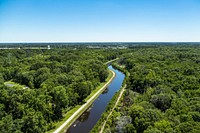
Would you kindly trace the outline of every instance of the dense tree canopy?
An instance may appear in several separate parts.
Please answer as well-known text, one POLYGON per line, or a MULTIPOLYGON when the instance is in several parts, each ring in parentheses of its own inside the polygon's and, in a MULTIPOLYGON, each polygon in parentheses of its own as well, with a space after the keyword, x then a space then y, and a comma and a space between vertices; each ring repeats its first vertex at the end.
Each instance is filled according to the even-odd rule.
POLYGON ((76 49, 69 47, 64 49, 38 50, 30 50, 26 49, 14 50, 1 50, 0 55, 0 132, 31 132, 44 132, 53 128, 54 124, 62 118, 64 114, 77 105, 83 103, 85 98, 102 82, 104 82, 108 75, 108 71, 104 62, 119 57, 122 59, 117 63, 121 68, 128 71, 130 75, 126 82, 127 86, 126 91, 119 107, 114 112, 106 127, 105 131, 112 132, 143 133, 166 133, 170 132, 185 133, 196 133, 200 131, 200 68, 200 46, 196 45, 170 46, 165 45, 161 46, 136 46, 125 50, 113 49, 90 49, 82 47, 76 49))
POLYGON ((65 49, 39 50, 18 49, 20 50, 1 50, 0 55, 0 132, 11 132, 9 133, 17 132, 40 133, 49 130, 53 127, 53 123, 58 121, 63 117, 63 113, 68 111, 78 104, 81 104, 86 97, 102 82, 104 82, 108 75, 107 66, 103 63, 116 57, 120 52, 101 49, 89 49, 83 48, 79 49, 67 48, 65 49))
MULTIPOLYGON (((200 123, 199 119, 200 113, 200 67, 199 63, 200 59, 200 45, 189 45, 179 46, 175 45, 169 46, 163 45, 165 46, 149 47, 136 47, 122 56, 122 60, 117 64, 120 66, 124 66, 124 69, 128 70, 130 74, 129 78, 127 82, 127 90, 122 102, 123 106, 122 105, 118 111, 121 115, 120 117, 131 116, 131 121, 124 128, 123 132, 128 133, 135 133, 133 132, 142 133, 176 133, 196 133, 200 131, 200 123)), ((118 127, 119 120, 117 120, 109 126, 111 132, 121 132, 118 127)))

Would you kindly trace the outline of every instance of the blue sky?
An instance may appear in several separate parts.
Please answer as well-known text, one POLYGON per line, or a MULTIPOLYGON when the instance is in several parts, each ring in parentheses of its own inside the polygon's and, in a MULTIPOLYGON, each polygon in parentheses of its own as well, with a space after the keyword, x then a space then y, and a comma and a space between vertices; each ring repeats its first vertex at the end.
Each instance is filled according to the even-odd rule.
POLYGON ((200 0, 0 0, 0 42, 186 42, 200 42, 200 0))

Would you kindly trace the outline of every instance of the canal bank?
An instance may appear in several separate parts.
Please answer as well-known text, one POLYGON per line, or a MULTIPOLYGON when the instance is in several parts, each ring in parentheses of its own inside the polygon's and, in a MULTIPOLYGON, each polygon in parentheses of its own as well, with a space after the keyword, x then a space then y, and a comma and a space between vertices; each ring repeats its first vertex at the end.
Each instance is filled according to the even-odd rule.
POLYGON ((100 87, 97 92, 94 93, 96 94, 92 94, 92 97, 91 97, 82 105, 75 111, 72 114, 67 120, 62 123, 63 124, 59 126, 53 133, 58 133, 63 132, 70 127, 73 122, 78 118, 80 117, 80 115, 84 113, 91 105, 95 100, 106 88, 111 82, 114 78, 115 76, 115 72, 111 70, 109 70, 111 74, 111 77, 107 79, 110 79, 105 83, 101 85, 104 85, 100 87))
POLYGON ((109 85, 105 91, 93 102, 92 106, 79 117, 66 132, 69 133, 76 133, 80 132, 82 133, 86 133, 90 132, 90 131, 101 117, 102 114, 105 110, 108 104, 112 98, 115 94, 115 93, 119 91, 122 85, 123 81, 125 77, 125 75, 121 72, 116 69, 115 69, 111 66, 108 67, 108 68, 116 73, 116 77, 115 78, 109 85))

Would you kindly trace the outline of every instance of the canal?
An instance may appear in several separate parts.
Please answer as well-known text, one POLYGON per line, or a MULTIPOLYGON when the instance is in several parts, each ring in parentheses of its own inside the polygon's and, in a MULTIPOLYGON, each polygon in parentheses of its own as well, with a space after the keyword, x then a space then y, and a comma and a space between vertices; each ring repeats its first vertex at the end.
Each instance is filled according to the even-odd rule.
POLYGON ((107 106, 109 102, 117 91, 121 88, 123 81, 125 77, 125 75, 121 72, 115 69, 111 66, 108 67, 108 68, 116 73, 116 77, 114 79, 108 86, 105 90, 94 102, 89 109, 82 114, 72 125, 67 131, 67 133, 89 133, 93 127, 94 127, 97 122, 101 117, 101 114, 105 111, 106 107, 107 106))

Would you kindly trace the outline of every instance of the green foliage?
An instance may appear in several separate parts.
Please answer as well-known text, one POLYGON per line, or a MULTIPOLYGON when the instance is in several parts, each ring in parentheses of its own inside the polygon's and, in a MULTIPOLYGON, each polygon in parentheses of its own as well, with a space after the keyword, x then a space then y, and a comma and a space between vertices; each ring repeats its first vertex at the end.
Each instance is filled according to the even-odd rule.
POLYGON ((125 131, 123 132, 130 133, 136 133, 135 126, 134 128, 133 124, 127 124, 125 128, 125 131))
POLYGON ((0 84, 3 84, 4 82, 4 78, 1 72, 0 75, 0 84))
MULTIPOLYGON (((164 46, 151 47, 153 46, 136 47, 132 50, 123 55, 121 60, 117 63, 120 65, 130 73, 130 75, 126 82, 127 84, 127 90, 124 97, 123 106, 121 110, 119 110, 120 114, 126 116, 130 116, 132 120, 131 124, 128 124, 124 132, 151 133, 195 133, 200 131, 199 127, 200 113, 200 64, 200 45, 191 46, 187 45, 183 46, 179 46, 175 45, 171 46, 163 45, 164 46)), ((110 128, 117 128, 110 125, 110 128)), ((117 125, 117 120, 113 125, 117 125)))
POLYGON ((75 50, 72 48, 67 48, 65 49, 41 50, 30 50, 26 49, 14 50, 2 50, 0 54, 0 126, 0 132, 8 132, 12 133, 14 132, 21 133, 19 132, 38 133, 45 132, 54 127, 54 123, 62 119, 64 114, 75 106, 84 102, 84 100, 100 83, 105 81, 108 75, 107 66, 102 62, 105 62, 116 57, 120 53, 108 50, 79 49, 75 50), (16 85, 7 85, 8 81, 16 85))
POLYGON ((164 111, 169 108, 170 108, 171 104, 171 97, 167 94, 163 94, 161 93, 157 95, 152 95, 151 99, 150 100, 154 105, 156 107, 163 111, 164 111))

